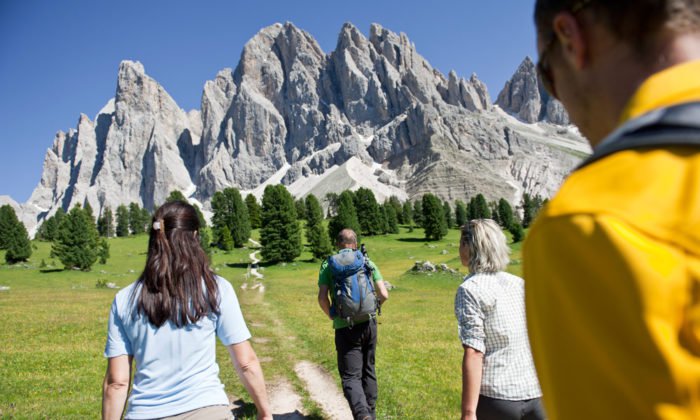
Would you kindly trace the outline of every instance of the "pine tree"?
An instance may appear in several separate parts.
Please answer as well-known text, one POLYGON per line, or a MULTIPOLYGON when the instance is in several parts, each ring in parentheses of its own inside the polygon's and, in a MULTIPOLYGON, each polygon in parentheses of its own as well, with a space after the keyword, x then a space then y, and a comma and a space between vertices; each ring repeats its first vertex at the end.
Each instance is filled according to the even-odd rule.
POLYGON ((111 210, 107 205, 102 212, 102 216, 98 219, 97 228, 100 236, 107 237, 114 237, 114 232, 113 215, 111 210))
POLYGON ((324 201, 327 203, 328 212, 327 210, 327 217, 330 218, 337 214, 338 207, 338 203, 339 195, 333 192, 330 192, 325 195, 324 201))
POLYGON ((498 203, 498 210, 501 226, 509 230, 515 221, 514 218, 513 210, 511 206, 507 200, 501 198, 498 203))
POLYGON ((423 210, 422 199, 421 199, 414 201, 413 210, 413 220, 416 226, 421 227, 423 226, 423 210))
POLYGON ((330 241, 335 242, 340 231, 347 228, 352 229, 358 237, 358 243, 360 243, 360 234, 361 236, 360 226, 354 204, 353 195, 351 192, 346 190, 341 193, 338 198, 338 203, 337 214, 330 220, 328 228, 330 241))
POLYGON ((328 233, 323 225, 323 210, 318 200, 313 194, 309 194, 305 199, 307 220, 306 237, 312 252, 315 259, 322 259, 330 255, 333 251, 328 233))
POLYGON ((401 202, 397 196, 393 195, 391 195, 388 201, 392 206, 394 209, 394 213, 396 214, 397 222, 398 224, 402 224, 406 223, 403 218, 403 207, 401 202))
POLYGON ((386 223, 386 233, 390 233, 395 234, 399 233, 399 224, 397 216, 396 209, 395 205, 389 201, 384 204, 384 211, 386 223))
POLYGON ((297 217, 298 220, 303 221, 301 220, 306 220, 307 216, 306 215, 306 206, 305 202, 303 198, 299 198, 298 200, 295 200, 295 209, 297 217))
POLYGON ((389 228, 386 216, 385 207, 382 205, 377 204, 378 212, 378 234, 385 234, 389 232, 389 228))
POLYGON ((468 221, 468 217, 467 208, 464 202, 460 200, 455 200, 455 222, 458 227, 464 226, 468 221))
POLYGON ((403 223, 407 225, 412 225, 413 223, 413 208, 410 201, 408 199, 407 201, 403 203, 402 214, 403 223))
POLYGON ((362 234, 370 236, 383 233, 383 218, 380 212, 380 209, 373 192, 369 188, 358 188, 354 195, 354 203, 362 234))
POLYGON ((83 209, 85 211, 86 215, 88 215, 93 224, 96 224, 96 220, 94 215, 94 211, 88 200, 85 200, 85 203, 83 209))
POLYGON ((524 193, 522 200, 523 216, 523 220, 522 224, 524 228, 529 227, 534 220, 537 214, 544 203, 544 201, 542 197, 538 195, 531 197, 528 193, 524 193))
POLYGON ((498 210, 498 203, 494 201, 490 202, 489 203, 489 207, 491 214, 491 219, 495 221, 497 224, 501 225, 501 218, 500 214, 498 210))
POLYGON ((261 226, 261 208, 255 196, 251 194, 248 194, 245 199, 246 205, 248 209, 250 223, 252 229, 259 229, 261 226))
POLYGON ((220 246, 223 250, 228 251, 232 250, 234 247, 234 242, 229 229, 228 226, 224 225, 221 229, 221 239, 220 246))
POLYGON ((193 206, 197 215, 200 227, 198 233, 201 247, 207 255, 211 256, 211 245, 210 247, 211 237, 210 232, 205 218, 198 205, 193 204, 193 206))
POLYGON ((450 229, 454 227, 455 223, 453 216, 451 207, 448 201, 444 201, 443 204, 443 210, 448 229, 450 229))
POLYGON ((5 260, 8 264, 12 264, 22 261, 27 261, 32 253, 31 243, 28 236, 26 228, 23 223, 19 221, 13 208, 9 205, 0 206, 0 243, 2 246, 0 249, 6 249, 5 260))
POLYGON ((129 229, 129 211, 126 206, 122 205, 117 207, 116 218, 116 235, 119 237, 124 237, 128 236, 130 232, 129 229))
POLYGON ((223 235, 223 226, 227 227, 233 240, 235 247, 240 248, 247 242, 250 236, 251 228, 247 205, 244 202, 238 189, 234 188, 227 188, 220 192, 216 192, 212 198, 212 207, 214 214, 212 221, 214 229, 215 241, 222 247, 223 235))
POLYGON ((106 238, 101 238, 99 241, 99 246, 98 253, 99 263, 102 264, 106 264, 107 261, 110 256, 110 248, 106 238))
POLYGON ((467 207, 469 220, 478 219, 486 219, 491 218, 491 213, 487 202, 484 196, 480 193, 471 199, 467 207))
POLYGON ((64 219, 66 214, 64 210, 59 207, 57 211, 54 214, 54 215, 44 221, 37 231, 36 238, 43 241, 52 241, 56 238, 58 231, 60 225, 64 219))
POLYGON ((98 233, 95 227, 91 222, 88 215, 80 206, 75 206, 67 215, 59 230, 58 237, 53 243, 51 254, 57 256, 67 269, 78 268, 87 272, 97 260, 99 252, 98 233))
POLYGON ((510 234, 511 232, 513 239, 514 244, 523 240, 525 235, 523 227, 520 223, 516 222, 513 222, 509 228, 510 234))
POLYGON ((180 190, 172 190, 166 200, 166 202, 181 201, 186 203, 190 203, 189 202, 180 190))
POLYGON ((129 204, 129 228, 134 235, 144 233, 146 229, 147 222, 144 217, 144 213, 140 206, 137 203, 133 202, 129 204))
POLYGON ((423 221, 423 226, 426 239, 431 240, 440 240, 446 235, 448 230, 444 210, 439 198, 429 192, 422 197, 423 221))
POLYGON ((262 226, 260 232, 262 248, 261 253, 264 260, 272 262, 291 262, 301 254, 301 231, 296 216, 294 199, 282 184, 268 185, 265 189, 262 202, 262 226))
POLYGON ((17 219, 16 214, 13 208, 9 205, 4 205, 0 207, 0 249, 7 249, 9 246, 12 239, 11 234, 17 219))

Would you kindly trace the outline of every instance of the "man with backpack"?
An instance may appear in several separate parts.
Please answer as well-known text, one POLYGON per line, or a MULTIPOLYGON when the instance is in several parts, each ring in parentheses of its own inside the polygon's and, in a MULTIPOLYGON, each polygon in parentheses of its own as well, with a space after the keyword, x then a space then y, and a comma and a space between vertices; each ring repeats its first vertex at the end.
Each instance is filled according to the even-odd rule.
POLYGON ((571 174, 531 227, 524 249, 525 296, 531 346, 549 419, 700 419, 700 0, 537 0, 535 8, 541 80, 549 93, 563 103, 573 121, 593 146, 593 154, 571 174))
POLYGON ((375 371, 375 353, 377 337, 377 314, 380 306, 389 296, 381 275, 375 264, 357 249, 357 236, 352 229, 343 229, 338 235, 336 243, 339 253, 328 258, 321 265, 318 283, 319 287, 318 300, 321 309, 333 322, 337 355, 338 369, 342 382, 344 395, 348 401, 355 420, 374 420, 377 395, 377 383, 375 371))

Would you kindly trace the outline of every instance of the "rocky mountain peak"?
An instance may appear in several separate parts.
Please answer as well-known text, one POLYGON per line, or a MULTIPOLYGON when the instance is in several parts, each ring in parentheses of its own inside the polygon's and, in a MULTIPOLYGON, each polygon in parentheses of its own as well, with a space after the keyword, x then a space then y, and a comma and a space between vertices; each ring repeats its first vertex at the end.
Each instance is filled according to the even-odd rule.
MULTIPOLYGON (((311 35, 287 21, 263 28, 245 44, 235 69, 225 68, 204 84, 200 111, 184 112, 138 61, 122 61, 118 70, 116 94, 92 121, 81 113, 76 129, 58 133, 45 158, 41 181, 26 206, 32 220, 39 222, 59 209, 89 202, 98 214, 104 208, 134 202, 151 209, 163 202, 171 191, 178 190, 207 207, 213 194, 229 186, 260 193, 266 184, 282 182, 297 196, 315 194, 322 198, 326 193, 363 186, 372 188, 379 197, 415 198, 430 191, 447 200, 466 200, 479 191, 491 199, 505 198, 517 202, 522 193, 549 195, 586 149, 575 135, 547 125, 535 127, 514 122, 493 108, 487 88, 474 73, 467 80, 451 70, 446 76, 431 66, 405 34, 399 34, 373 23, 367 36, 349 22, 341 28, 335 50, 326 55, 311 35), (564 142, 548 144, 549 135, 568 137, 564 142)), ((565 114, 561 105, 547 96, 540 87, 532 60, 526 58, 498 97, 500 107, 527 122, 546 121, 558 124, 565 114)))
POLYGON ((569 124, 569 118, 562 104, 555 99, 550 97, 544 89, 537 73, 536 66, 530 57, 526 56, 517 69, 511 79, 507 81, 496 102, 501 108, 525 122, 532 123, 539 121, 545 121, 555 124, 565 125, 569 124))

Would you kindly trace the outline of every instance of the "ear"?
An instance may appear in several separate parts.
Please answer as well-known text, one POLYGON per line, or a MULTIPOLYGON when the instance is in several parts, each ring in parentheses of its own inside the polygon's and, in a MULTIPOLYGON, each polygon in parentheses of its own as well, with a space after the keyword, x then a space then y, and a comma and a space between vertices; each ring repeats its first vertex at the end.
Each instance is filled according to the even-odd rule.
POLYGON ((575 68, 580 70, 586 66, 589 47, 583 28, 573 14, 567 12, 563 12, 556 15, 553 20, 553 31, 557 37, 562 50, 562 56, 575 68))

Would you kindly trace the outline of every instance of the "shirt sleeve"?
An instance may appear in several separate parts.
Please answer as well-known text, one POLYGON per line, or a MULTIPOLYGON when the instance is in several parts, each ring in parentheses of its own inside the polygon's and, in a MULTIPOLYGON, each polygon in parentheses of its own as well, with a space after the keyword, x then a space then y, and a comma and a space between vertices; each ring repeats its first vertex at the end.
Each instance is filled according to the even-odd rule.
POLYGON ((372 271, 372 278, 375 283, 379 281, 383 281, 384 280, 382 275, 380 271, 376 265, 370 260, 367 260, 370 267, 372 271))
POLYGON ((239 343, 249 339, 251 335, 244 320, 236 294, 231 284, 226 280, 219 278, 218 283, 220 298, 220 313, 217 319, 216 328, 216 333, 221 342, 226 346, 239 343))
POLYGON ((110 358, 122 355, 133 355, 131 343, 118 311, 117 297, 115 297, 111 306, 108 323, 108 332, 106 344, 105 346, 104 357, 110 358))
POLYGON ((479 303, 473 295, 473 294, 463 287, 459 287, 455 299, 455 313, 458 323, 458 331, 461 342, 465 345, 483 353, 485 352, 484 314, 479 303))
POLYGON ((325 285, 330 287, 332 283, 332 277, 328 265, 328 261, 326 258, 322 263, 319 272, 318 285, 320 286, 325 285))

